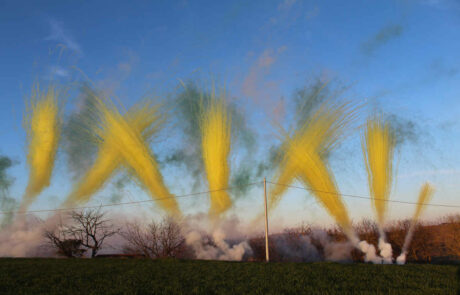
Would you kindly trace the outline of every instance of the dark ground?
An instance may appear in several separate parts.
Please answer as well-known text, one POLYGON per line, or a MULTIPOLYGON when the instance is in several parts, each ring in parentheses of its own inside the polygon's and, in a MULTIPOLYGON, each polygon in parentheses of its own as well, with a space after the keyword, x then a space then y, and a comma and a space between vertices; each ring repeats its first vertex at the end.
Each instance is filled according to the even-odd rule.
POLYGON ((457 284, 457 267, 450 265, 411 264, 402 266, 390 265, 317 263, 278 263, 198 261, 130 259, 0 259, 0 294, 371 294, 456 294, 457 284))

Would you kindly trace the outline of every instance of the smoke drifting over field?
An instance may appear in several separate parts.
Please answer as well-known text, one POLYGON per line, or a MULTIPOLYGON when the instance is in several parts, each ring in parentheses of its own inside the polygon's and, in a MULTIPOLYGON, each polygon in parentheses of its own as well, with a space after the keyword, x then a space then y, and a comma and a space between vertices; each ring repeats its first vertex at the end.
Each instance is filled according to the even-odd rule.
POLYGON ((214 221, 209 222, 208 218, 204 215, 188 216, 183 223, 183 231, 186 245, 191 248, 195 258, 209 260, 234 260, 239 261, 252 254, 252 250, 248 242, 246 237, 242 234, 238 219, 232 218, 216 222, 214 221))

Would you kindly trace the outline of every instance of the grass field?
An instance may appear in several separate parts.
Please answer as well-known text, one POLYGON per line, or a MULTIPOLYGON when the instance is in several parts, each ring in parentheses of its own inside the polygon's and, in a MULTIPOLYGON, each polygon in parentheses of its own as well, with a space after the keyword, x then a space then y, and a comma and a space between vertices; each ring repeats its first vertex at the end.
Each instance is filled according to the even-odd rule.
POLYGON ((165 260, 121 259, 0 259, 0 294, 370 294, 456 294, 457 284, 457 267, 446 265, 378 265, 356 264, 314 263, 269 263, 165 260))

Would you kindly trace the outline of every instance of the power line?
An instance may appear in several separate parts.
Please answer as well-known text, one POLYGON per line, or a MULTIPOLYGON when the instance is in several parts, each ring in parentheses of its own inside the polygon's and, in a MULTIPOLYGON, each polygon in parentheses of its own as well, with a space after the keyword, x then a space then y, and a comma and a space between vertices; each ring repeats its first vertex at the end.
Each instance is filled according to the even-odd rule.
POLYGON ((370 199, 373 199, 388 202, 416 205, 430 206, 443 207, 456 208, 460 208, 460 205, 436 204, 430 203, 429 203, 407 202, 409 201, 394 200, 375 198, 370 197, 368 196, 364 196, 347 194, 343 194, 332 192, 318 190, 302 187, 285 184, 283 184, 267 181, 267 183, 294 188, 299 189, 310 191, 343 196, 347 197, 372 200, 370 199))
POLYGON ((106 207, 110 207, 126 205, 137 204, 158 201, 169 199, 182 198, 197 196, 219 191, 230 190, 240 187, 244 186, 245 187, 264 183, 261 181, 257 182, 249 183, 248 184, 230 187, 219 189, 200 192, 193 193, 182 195, 177 195, 169 197, 151 199, 138 201, 124 202, 108 204, 104 204, 91 206, 78 207, 68 208, 46 209, 39 210, 21 211, 0 211, 0 214, 23 214, 42 213, 47 212, 66 211, 101 208, 106 207))
MULTIPOLYGON (((145 203, 177 198, 184 198, 197 196, 219 191, 231 190, 240 187, 244 186, 245 187, 264 183, 261 181, 257 181, 259 182, 254 182, 243 185, 230 187, 219 189, 193 193, 182 195, 177 195, 169 197, 160 198, 136 201, 124 202, 108 204, 103 204, 91 206, 78 207, 68 208, 46 209, 41 210, 19 211, 0 211, 0 215, 5 214, 23 214, 42 213, 49 212, 66 211, 90 209, 128 205, 145 203)), ((309 191, 343 196, 352 198, 365 199, 369 200, 374 199, 368 196, 355 195, 349 194, 342 194, 333 192, 317 190, 303 187, 267 181, 268 184, 277 185, 309 191)), ((427 206, 439 207, 456 208, 460 208, 460 205, 437 204, 429 203, 424 203, 412 202, 397 200, 392 200, 375 198, 375 200, 379 200, 387 202, 427 206)))

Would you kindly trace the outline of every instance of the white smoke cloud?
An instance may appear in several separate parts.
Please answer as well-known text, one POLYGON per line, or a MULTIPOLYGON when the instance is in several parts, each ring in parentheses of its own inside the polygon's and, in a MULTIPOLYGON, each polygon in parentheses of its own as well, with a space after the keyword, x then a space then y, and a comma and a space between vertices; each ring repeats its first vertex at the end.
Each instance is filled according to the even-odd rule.
POLYGON ((283 235, 269 237, 274 241, 274 243, 277 251, 282 261, 303 262, 310 262, 321 261, 322 259, 318 250, 314 245, 310 237, 308 236, 301 236, 294 240, 289 238, 283 235))
POLYGON ((9 226, 0 232, 0 257, 46 257, 55 256, 55 254, 50 247, 46 247, 46 241, 44 237, 44 231, 57 223, 59 219, 59 215, 55 215, 44 222, 35 217, 30 217, 22 216, 18 218, 9 226))
POLYGON ((246 253, 251 253, 252 251, 248 243, 245 241, 230 246, 230 244, 225 240, 226 236, 222 230, 218 229, 212 233, 212 241, 207 241, 205 233, 201 233, 197 231, 191 231, 186 236, 186 244, 192 248, 197 259, 214 260, 228 260, 241 261, 246 253))
MULTIPOLYGON (((311 262, 318 261, 353 262, 351 253, 354 247, 364 252, 364 261, 376 264, 393 263, 391 245, 380 238, 379 243, 380 257, 373 245, 365 241, 360 241, 356 238, 345 242, 336 242, 325 230, 312 228, 308 235, 288 236, 288 234, 274 235, 270 237, 282 261, 296 261, 311 262)), ((191 250, 195 259, 241 261, 253 254, 247 235, 239 227, 239 220, 235 217, 231 217, 224 220, 210 220, 206 214, 199 214, 192 216, 188 216, 181 222, 182 232, 186 244, 191 250)), ((45 257, 56 256, 56 250, 48 246, 44 236, 44 232, 66 222, 65 216, 54 215, 44 221, 34 217, 24 218, 17 218, 14 223, 0 232, 0 257, 45 257)), ((121 252, 125 241, 119 237, 109 241, 100 252, 121 252)), ((405 263, 406 253, 404 248, 402 254, 395 260, 399 264, 405 263)), ((122 225, 127 219, 117 216, 118 225, 122 225)), ((406 239, 410 240, 412 234, 410 230, 406 239)))
POLYGON ((194 216, 189 216, 183 223, 183 228, 186 244, 193 250, 194 254, 197 259, 214 260, 230 260, 239 261, 243 259, 245 254, 251 254, 252 250, 248 243, 237 230, 239 221, 236 217, 232 217, 224 221, 215 221, 209 222, 209 219, 204 214, 199 214, 194 216), (231 240, 238 241, 232 243, 231 240))
POLYGON ((365 254, 364 261, 367 262, 371 262, 375 264, 380 264, 382 263, 382 259, 381 257, 377 255, 374 245, 367 243, 367 241, 360 241, 358 244, 358 248, 365 254))
POLYGON ((384 236, 381 236, 379 239, 378 246, 380 253, 380 254, 382 257, 382 262, 385 264, 392 264, 393 262, 392 251, 392 247, 390 243, 385 242, 385 240, 384 236))
POLYGON ((405 238, 401 253, 397 258, 396 263, 402 265, 400 264, 405 264, 407 256, 407 252, 414 234, 415 229, 417 222, 414 222, 414 220, 411 220, 410 226, 405 238))
POLYGON ((321 245, 324 251, 324 258, 326 261, 343 262, 352 262, 351 252, 353 248, 353 244, 349 241, 345 242, 337 242, 333 241, 326 231, 320 229, 316 229, 311 232, 312 239, 318 240, 321 245))

